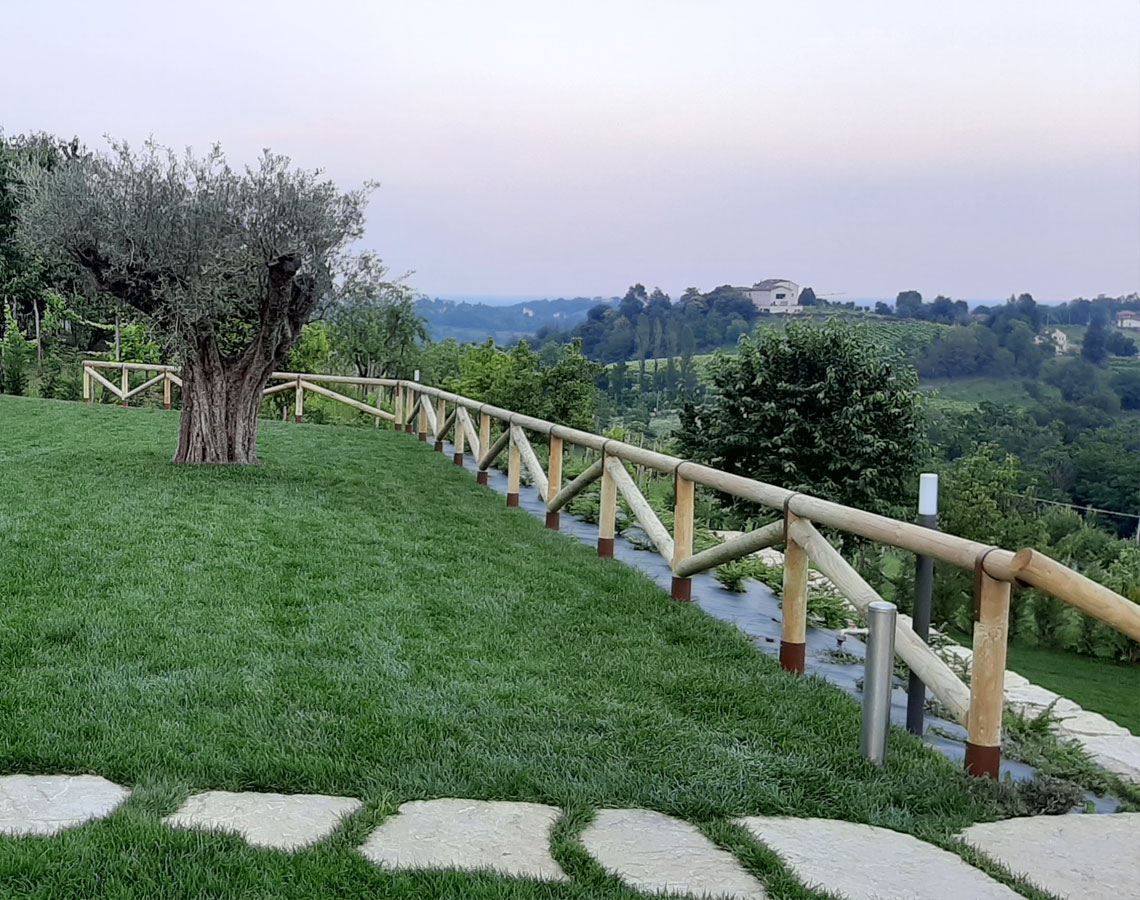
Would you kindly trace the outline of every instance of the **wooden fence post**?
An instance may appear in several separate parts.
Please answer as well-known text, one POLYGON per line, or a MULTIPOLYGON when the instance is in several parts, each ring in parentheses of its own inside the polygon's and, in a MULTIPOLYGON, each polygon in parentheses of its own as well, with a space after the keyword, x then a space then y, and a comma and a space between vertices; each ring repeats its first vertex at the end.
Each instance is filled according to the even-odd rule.
POLYGON ((163 382, 163 391, 164 409, 169 410, 172 408, 172 383, 169 372, 165 372, 163 382))
POLYGON ((395 390, 394 411, 395 415, 394 428, 395 432, 402 432, 404 429, 404 390, 402 384, 398 384, 395 390))
POLYGON ((506 495, 506 506, 511 507, 517 507, 519 503, 521 472, 521 453, 512 435, 509 440, 508 485, 508 491, 506 495))
MULTIPOLYGON (((383 407, 384 386, 377 386, 376 407, 380 411, 383 407)), ((376 415, 375 420, 375 427, 380 428, 381 417, 376 415)))
POLYGON ((427 404, 430 402, 424 394, 419 396, 419 413, 418 436, 419 441, 426 443, 428 438, 428 425, 427 404))
POLYGON ((605 464, 609 457, 603 452, 602 456, 603 462, 600 495, 598 554, 602 558, 613 558, 614 550, 616 523, 617 495, 617 484, 605 464))
MULTIPOLYGON (((692 555, 694 524, 695 483, 677 474, 675 478, 674 547, 672 566, 674 573, 679 564, 692 555)), ((671 582, 671 594, 674 600, 681 602, 691 602, 691 578, 681 578, 674 575, 671 582)))
MULTIPOLYGON (((485 413, 480 413, 480 427, 479 431, 480 443, 480 448, 482 453, 487 453, 491 446, 491 417, 485 413)), ((477 473, 477 483, 483 486, 487 486, 489 477, 486 469, 480 469, 477 473)))
POLYGON ((546 515, 545 524, 548 529, 558 531, 560 527, 560 513, 556 511, 550 511, 549 506, 561 490, 562 484, 563 456, 563 440, 559 437, 549 436, 548 488, 546 500, 548 508, 546 515))
POLYGON ((130 378, 129 371, 124 364, 122 369, 121 380, 122 402, 123 408, 128 407, 129 403, 127 397, 130 387, 130 378))
POLYGON ((442 454, 444 447, 442 429, 446 420, 446 401, 440 397, 437 401, 437 412, 436 427, 441 430, 435 434, 434 450, 442 454))
POLYGON ((455 436, 453 442, 455 449, 453 460, 455 465, 461 467, 464 465, 466 435, 463 423, 459 417, 459 411, 460 407, 457 406, 455 416, 455 436))
POLYGON ((86 365, 83 369, 82 381, 83 385, 83 396, 85 403, 91 404, 93 397, 93 383, 86 365))
POLYGON ((970 774, 998 779, 1000 770, 1003 697, 1011 586, 1009 582, 999 581, 986 574, 979 562, 977 568, 976 589, 977 619, 974 629, 973 655, 965 762, 966 771, 970 774))
MULTIPOLYGON (((797 674, 803 674, 805 670, 807 588, 809 559, 804 548, 789 537, 786 542, 783 573, 782 622, 782 635, 780 649, 780 663, 785 670, 797 674)), ((789 533, 788 526, 798 518, 788 510, 785 521, 785 534, 789 533)))
POLYGON ((296 379, 295 396, 295 423, 303 423, 304 410, 303 389, 301 376, 299 374, 296 379))

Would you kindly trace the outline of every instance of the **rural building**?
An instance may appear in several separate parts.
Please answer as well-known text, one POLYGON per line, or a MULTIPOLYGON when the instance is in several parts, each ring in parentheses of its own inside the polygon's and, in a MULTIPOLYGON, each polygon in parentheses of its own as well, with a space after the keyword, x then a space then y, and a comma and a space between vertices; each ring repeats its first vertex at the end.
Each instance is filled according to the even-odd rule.
POLYGON ((1119 313, 1116 318, 1116 324, 1118 328, 1125 329, 1140 329, 1140 313, 1130 310, 1126 310, 1119 313))
POLYGON ((803 310, 798 301, 802 289, 797 284, 785 279, 768 279, 754 284, 752 287, 741 287, 737 289, 752 301, 756 308, 774 313, 797 313, 803 310))
POLYGON ((1038 335, 1035 339, 1035 344, 1041 345, 1051 340, 1055 348, 1056 356, 1067 355, 1074 350, 1067 334, 1059 328, 1055 328, 1038 335))

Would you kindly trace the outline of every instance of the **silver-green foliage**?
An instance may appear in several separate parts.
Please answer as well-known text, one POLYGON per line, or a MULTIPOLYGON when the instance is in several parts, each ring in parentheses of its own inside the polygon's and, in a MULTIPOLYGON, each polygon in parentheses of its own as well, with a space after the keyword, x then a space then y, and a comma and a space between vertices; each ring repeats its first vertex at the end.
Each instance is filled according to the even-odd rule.
POLYGON ((414 291, 401 279, 389 279, 387 267, 374 255, 366 253, 356 258, 346 272, 341 286, 326 312, 338 354, 348 359, 359 375, 367 377, 410 377, 419 342, 429 339, 425 321, 416 310, 414 291))
POLYGON ((150 141, 137 152, 125 143, 111 142, 110 152, 77 157, 51 169, 29 166, 22 172, 25 195, 19 210, 18 236, 26 246, 85 272, 96 291, 108 293, 147 316, 167 342, 196 344, 213 339, 222 353, 233 353, 261 340, 265 351, 285 352, 317 303, 331 293, 348 244, 361 236, 367 189, 344 192, 319 172, 294 169, 289 158, 266 151, 254 166, 235 170, 217 145, 201 158, 188 151, 181 155, 150 141), (290 289, 272 292, 273 267, 285 260, 290 289))

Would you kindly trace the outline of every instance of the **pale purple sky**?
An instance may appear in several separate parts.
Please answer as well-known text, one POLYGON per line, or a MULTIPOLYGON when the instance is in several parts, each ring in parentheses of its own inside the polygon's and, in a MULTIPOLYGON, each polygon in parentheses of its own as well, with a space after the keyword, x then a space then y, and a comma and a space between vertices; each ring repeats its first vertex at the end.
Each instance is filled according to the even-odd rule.
POLYGON ((97 3, 4 0, 0 125, 8 133, 42 129, 100 145, 102 134, 204 149, 216 139, 241 163, 267 145, 350 186, 376 178, 366 243, 427 294, 613 295, 637 280, 672 292, 779 276, 852 297, 891 296, 907 288, 968 299, 991 299, 1026 290, 1045 301, 1140 290, 1140 4, 1135 0, 964 0, 957 2, 798 0, 436 2, 198 0, 190 5, 104 0, 97 3))

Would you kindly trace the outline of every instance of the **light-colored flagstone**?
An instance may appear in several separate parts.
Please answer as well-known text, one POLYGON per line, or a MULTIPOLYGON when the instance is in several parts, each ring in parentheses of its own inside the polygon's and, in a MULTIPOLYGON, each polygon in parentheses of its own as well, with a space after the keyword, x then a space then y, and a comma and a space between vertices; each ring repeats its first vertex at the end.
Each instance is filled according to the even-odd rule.
POLYGON ((561 813, 557 808, 535 803, 454 799, 407 802, 399 807, 398 814, 383 822, 369 837, 359 851, 373 863, 391 869, 427 869, 492 870, 501 874, 552 882, 569 881, 549 852, 550 834, 561 813))
POLYGON ((333 832, 344 818, 358 811, 362 804, 358 799, 320 795, 210 791, 191 796, 178 811, 164 819, 164 823, 172 827, 220 831, 239 835, 252 846, 287 851, 295 850, 319 841, 333 832))
POLYGON ((1030 817, 973 825, 958 836, 988 856, 1047 891, 1070 900, 1140 900, 1140 812, 1108 815, 1075 815, 1030 817))
POLYGON ((0 834, 19 836, 31 835, 48 836, 110 815, 129 795, 130 791, 99 776, 89 775, 20 775, 0 776, 0 834))
POLYGON ((653 894, 677 893, 698 897, 758 900, 766 896, 763 886, 743 868, 733 855, 715 846, 693 825, 657 812, 640 809, 610 809, 598 811, 594 820, 583 832, 581 839, 587 851, 609 872, 634 889, 653 894))
POLYGON ((825 890, 848 900, 964 900, 1018 900, 1018 894, 968 864, 956 855, 909 835, 878 827, 835 820, 749 817, 738 820, 755 838, 775 852, 799 880, 809 887, 825 890))

